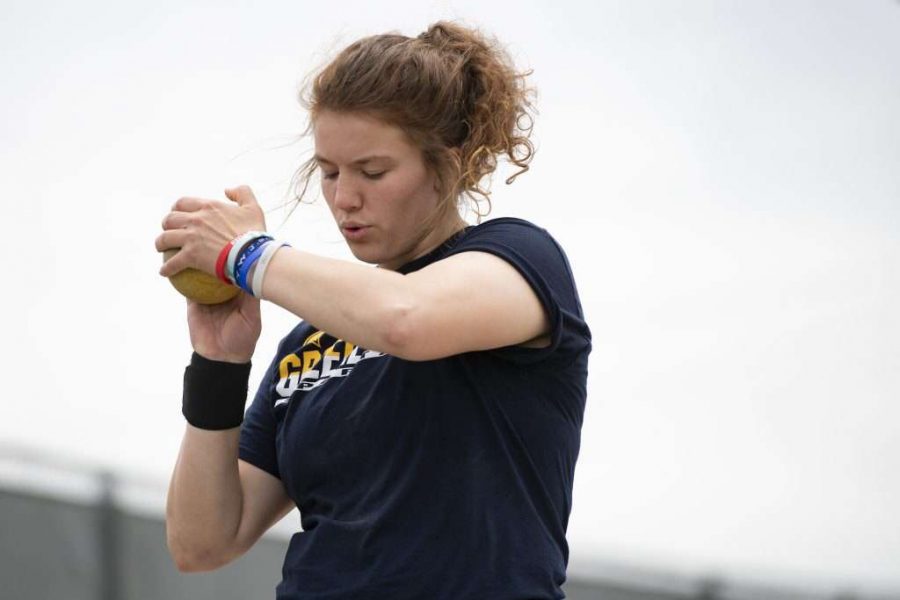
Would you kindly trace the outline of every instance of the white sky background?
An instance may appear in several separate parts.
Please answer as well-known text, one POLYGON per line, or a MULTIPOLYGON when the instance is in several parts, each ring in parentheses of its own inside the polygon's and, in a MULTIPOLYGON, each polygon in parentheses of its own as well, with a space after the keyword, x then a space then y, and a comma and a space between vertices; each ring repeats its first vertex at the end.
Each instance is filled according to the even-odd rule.
MULTIPOLYGON (((493 216, 518 215, 546 227, 568 251, 595 339, 570 535, 573 570, 608 561, 701 572, 845 585, 900 587, 900 191, 900 3, 887 0, 758 2, 523 2, 515 3, 408 1, 372 9, 373 3, 215 2, 5 2, 0 27, 0 79, 4 302, 0 359, 5 377, 0 441, 164 479, 172 469, 184 425, 180 411, 181 373, 190 353, 183 299, 156 273, 161 260, 152 246, 165 211, 181 195, 223 198, 222 189, 247 182, 270 212, 269 227, 298 247, 333 256, 350 257, 323 204, 300 207, 286 224, 280 208, 306 143, 288 145, 305 125, 294 96, 302 76, 358 36, 395 29, 413 36, 439 18, 460 18, 499 36, 538 87, 537 154, 531 171, 508 187, 496 178, 493 216)), ((295 319, 269 304, 250 386, 295 319)))

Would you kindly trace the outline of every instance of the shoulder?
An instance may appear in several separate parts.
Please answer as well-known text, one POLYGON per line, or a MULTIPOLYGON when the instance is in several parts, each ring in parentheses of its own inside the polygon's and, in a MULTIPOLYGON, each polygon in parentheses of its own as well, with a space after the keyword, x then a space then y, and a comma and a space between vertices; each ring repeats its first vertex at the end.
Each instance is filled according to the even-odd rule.
POLYGON ((545 228, 524 219, 512 217, 501 217, 478 224, 467 229, 447 255, 470 251, 481 251, 497 255, 518 267, 528 265, 540 271, 562 275, 564 279, 572 279, 572 274, 568 259, 561 245, 545 228))
POLYGON ((554 300, 569 308, 575 313, 580 314, 581 308, 574 276, 568 257, 560 244, 545 228, 524 219, 512 217, 501 217, 470 227, 448 254, 456 254, 472 251, 492 254, 508 262, 520 273, 536 292, 545 305, 555 304, 554 300))
POLYGON ((516 232, 522 234, 529 232, 550 236, 549 233, 543 228, 527 220, 515 217, 498 217, 478 224, 471 227, 466 237, 473 235, 481 235, 495 233, 516 232))
POLYGON ((455 246, 451 252, 457 252, 475 249, 479 246, 492 245, 534 253, 548 254, 553 258, 565 260, 565 254, 562 248, 555 238, 545 229, 527 220, 513 217, 502 217, 483 222, 469 228, 455 246))
POLYGON ((454 246, 450 253, 483 252, 501 258, 514 268, 529 286, 540 303, 549 322, 550 344, 538 350, 530 349, 523 351, 528 361, 537 360, 563 348, 567 356, 589 347, 590 332, 586 324, 573 272, 564 250, 554 237, 544 228, 536 224, 520 218, 504 217, 491 220, 470 228, 454 246))

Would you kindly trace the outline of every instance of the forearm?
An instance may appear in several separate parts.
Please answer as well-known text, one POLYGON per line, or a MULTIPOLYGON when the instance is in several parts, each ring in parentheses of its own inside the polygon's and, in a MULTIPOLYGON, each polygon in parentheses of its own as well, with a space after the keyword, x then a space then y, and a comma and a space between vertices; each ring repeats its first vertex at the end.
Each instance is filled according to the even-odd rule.
POLYGON ((235 551, 236 539, 240 524, 243 501, 238 466, 238 450, 239 428, 217 431, 199 429, 187 424, 184 436, 169 489, 166 513, 167 539, 171 555, 182 570, 209 570, 227 562, 235 551))
POLYGON ((323 331, 367 349, 398 355, 402 354, 406 334, 404 325, 416 305, 414 290, 406 276, 396 272, 319 256, 289 248, 282 248, 273 258, 266 272, 263 287, 263 297, 294 313, 323 331))

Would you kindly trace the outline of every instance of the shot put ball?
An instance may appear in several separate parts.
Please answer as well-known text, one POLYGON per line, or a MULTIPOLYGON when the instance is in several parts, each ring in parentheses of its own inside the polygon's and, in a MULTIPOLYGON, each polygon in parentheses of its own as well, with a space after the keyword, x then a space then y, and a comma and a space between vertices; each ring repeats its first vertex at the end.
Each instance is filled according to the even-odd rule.
MULTIPOLYGON (((227 285, 208 273, 188 267, 169 277, 170 282, 176 290, 186 297, 201 304, 217 304, 225 302, 235 297, 240 291, 238 287, 227 285)), ((166 250, 163 254, 163 262, 167 261, 178 252, 178 248, 166 250)))

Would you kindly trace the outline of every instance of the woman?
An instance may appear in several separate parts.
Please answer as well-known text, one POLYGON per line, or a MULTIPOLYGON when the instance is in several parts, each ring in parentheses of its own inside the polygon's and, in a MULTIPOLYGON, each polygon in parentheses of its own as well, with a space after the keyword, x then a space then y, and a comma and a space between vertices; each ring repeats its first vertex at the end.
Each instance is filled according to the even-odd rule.
POLYGON ((450 23, 437 23, 415 39, 392 34, 365 38, 348 47, 315 77, 307 100, 316 156, 299 171, 301 190, 318 170, 324 197, 354 256, 369 266, 316 256, 265 237, 263 213, 247 186, 225 191, 232 203, 182 197, 165 218, 156 249, 182 248, 160 271, 167 277, 188 266, 212 273, 294 313, 303 320, 282 340, 248 411, 243 415, 250 362, 260 330, 259 299, 245 292, 224 305, 204 306, 189 301, 188 321, 194 354, 186 371, 183 411, 189 422, 171 482, 167 508, 168 545, 181 571, 212 570, 240 556, 293 507, 299 507, 303 530, 291 538, 277 598, 561 598, 568 552, 565 537, 584 406, 590 336, 565 254, 545 231, 523 220, 503 218, 468 227, 458 212, 461 198, 488 197, 481 185, 503 153, 524 172, 531 157, 528 90, 504 53, 478 33, 450 23))

